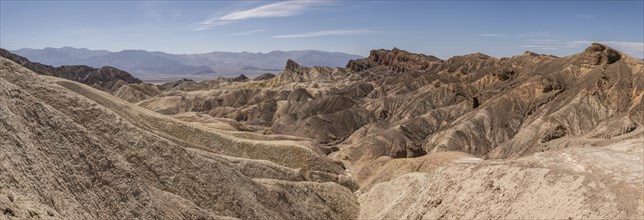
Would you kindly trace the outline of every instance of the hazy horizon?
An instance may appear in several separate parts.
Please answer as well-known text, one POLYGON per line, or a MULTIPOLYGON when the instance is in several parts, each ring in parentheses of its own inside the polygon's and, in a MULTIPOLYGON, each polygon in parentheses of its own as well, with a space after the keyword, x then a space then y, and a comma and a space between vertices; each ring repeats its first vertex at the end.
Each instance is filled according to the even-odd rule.
MULTIPOLYGON (((155 53, 158 52, 175 55, 193 55, 197 54, 220 53, 240 53, 263 54, 267 54, 273 52, 286 52, 309 51, 316 51, 332 53, 339 53, 358 56, 367 57, 369 56, 369 53, 365 54, 355 54, 337 51, 327 51, 316 49, 308 49, 286 50, 273 50, 264 52, 260 51, 256 52, 252 51, 215 51, 195 53, 174 53, 162 51, 149 50, 141 49, 130 49, 118 50, 96 49, 80 47, 65 46, 63 47, 56 47, 34 48, 28 48, 10 49, 11 51, 28 50, 34 50, 57 49, 69 48, 78 49, 85 49, 93 51, 107 51, 111 53, 116 53, 126 51, 143 51, 155 53)), ((563 57, 583 52, 583 49, 592 45, 592 43, 598 43, 606 45, 610 45, 605 42, 588 42, 584 47, 580 47, 578 51, 574 51, 570 54, 562 55, 557 57, 563 57)), ((498 58, 510 57, 520 55, 526 52, 536 52, 533 50, 527 50, 508 56, 494 56, 489 54, 483 53, 490 56, 498 58)), ((452 57, 457 56, 466 55, 472 53, 467 53, 463 54, 456 54, 452 56, 448 57, 441 57, 435 56, 441 59, 446 60, 452 57)), ((394 49, 392 48, 375 48, 372 50, 385 49, 394 49)), ((544 53, 538 53, 545 55, 555 55, 546 52, 544 53)), ((402 50, 409 51, 408 49, 402 48, 394 47, 402 50)), ((433 54, 426 54, 424 53, 422 54, 436 56, 433 54)), ((644 59, 640 57, 634 56, 636 58, 644 59)), ((474 53, 482 53, 480 52, 471 52, 474 53)))
MULTIPOLYGON (((343 53, 345 52, 333 51, 327 51, 315 49, 309 49, 287 50, 273 50, 265 52, 241 51, 213 51, 201 53, 173 53, 162 51, 149 50, 141 49, 129 49, 119 50, 97 49, 81 47, 64 46, 62 47, 55 47, 33 48, 29 48, 9 49, 12 51, 16 51, 25 49, 28 50, 33 50, 56 49, 70 48, 77 49, 84 49, 96 51, 107 51, 112 53, 126 51, 139 51, 156 52, 160 52, 170 54, 175 54, 179 55, 184 54, 196 54, 219 53, 244 53, 265 54, 273 52, 286 52, 309 51, 315 51, 335 53, 343 53)), ((351 55, 356 55, 358 54, 353 54, 345 53, 351 55)))
POLYGON ((553 2, 523 1, 517 2, 495 1, 478 2, 462 1, 453 2, 435 1, 246 1, 219 1, 215 2, 193 1, 184 2, 162 1, 158 2, 148 1, 85 2, 71 1, 1 1, 0 47, 11 50, 26 48, 69 47, 111 51, 132 50, 158 51, 175 54, 189 54, 215 52, 259 52, 303 50, 316 50, 345 53, 366 56, 373 49, 390 49, 395 47, 412 52, 432 55, 445 59, 453 56, 479 52, 496 57, 509 57, 528 51, 559 56, 565 56, 579 52, 593 42, 603 43, 634 57, 644 58, 644 18, 642 1, 567 1, 553 2))

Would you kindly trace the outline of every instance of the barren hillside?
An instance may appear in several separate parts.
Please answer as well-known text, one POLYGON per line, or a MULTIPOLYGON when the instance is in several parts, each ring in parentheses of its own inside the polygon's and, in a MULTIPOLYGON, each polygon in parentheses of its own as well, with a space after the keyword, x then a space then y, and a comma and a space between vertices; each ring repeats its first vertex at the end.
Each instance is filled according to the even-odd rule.
POLYGON ((279 219, 344 219, 357 217, 358 205, 355 197, 348 188, 337 183, 351 184, 349 179, 342 176, 342 167, 307 142, 255 140, 243 139, 221 133, 214 129, 177 120, 145 110, 88 86, 58 78, 40 76, 6 59, 2 59, 0 69, 0 145, 3 149, 0 182, 0 205, 3 211, 3 218, 102 219, 164 218, 179 219, 218 219, 225 217, 252 219, 264 218, 279 219))
POLYGON ((644 62, 601 44, 593 44, 580 53, 565 57, 557 57, 529 52, 508 58, 497 58, 478 53, 453 57, 447 60, 397 49, 372 51, 370 57, 349 61, 345 68, 307 67, 290 60, 278 75, 251 80, 246 77, 222 78, 199 82, 185 80, 159 85, 131 83, 106 92, 75 82, 49 76, 41 76, 3 58, 0 76, 0 145, 3 149, 0 183, 0 207, 8 218, 42 217, 67 219, 152 218, 186 219, 231 217, 245 219, 334 219, 539 218, 644 218, 644 191, 642 187, 644 156, 644 62))

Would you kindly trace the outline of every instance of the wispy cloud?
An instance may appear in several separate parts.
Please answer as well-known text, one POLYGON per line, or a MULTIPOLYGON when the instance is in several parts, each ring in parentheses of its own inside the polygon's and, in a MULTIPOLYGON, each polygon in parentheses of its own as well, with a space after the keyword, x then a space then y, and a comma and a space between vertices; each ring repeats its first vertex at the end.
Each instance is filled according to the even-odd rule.
POLYGON ((588 14, 578 14, 577 17, 583 19, 594 19, 596 18, 592 15, 588 14))
POLYGON ((255 30, 243 32, 231 34, 226 35, 230 37, 237 36, 243 36, 252 34, 267 31, 263 29, 260 30, 255 30))
POLYGON ((40 36, 51 37, 71 37, 71 35, 77 35, 91 33, 97 33, 101 34, 108 33, 115 33, 128 32, 134 30, 133 28, 94 28, 78 27, 74 27, 76 28, 72 28, 64 29, 53 32, 41 34, 40 36))
POLYGON ((216 26, 220 26, 225 25, 232 23, 232 21, 220 21, 216 19, 218 18, 211 18, 196 24, 194 26, 193 24, 192 30, 197 31, 207 30, 212 28, 216 26))
POLYGON ((519 38, 524 38, 524 44, 517 47, 530 48, 538 50, 558 50, 562 48, 562 44, 559 40, 552 38, 554 37, 550 33, 541 31, 531 32, 518 34, 514 35, 519 38))
POLYGON ((330 36, 349 35, 353 35, 370 33, 374 33, 377 31, 365 30, 327 30, 323 31, 309 32, 294 34, 284 35, 280 35, 272 36, 272 38, 307 38, 311 37, 330 36))
POLYGON ((557 43, 560 41, 556 39, 529 39, 525 41, 529 44, 552 44, 557 43))
POLYGON ((508 35, 506 34, 482 34, 479 36, 486 37, 504 37, 508 35))
POLYGON ((254 18, 277 17, 287 17, 295 15, 300 14, 308 10, 313 6, 326 2, 320 1, 284 1, 286 2, 281 2, 269 4, 246 10, 242 11, 234 12, 230 13, 219 18, 219 20, 240 20, 254 18))
POLYGON ((532 48, 544 50, 556 50, 561 49, 562 45, 560 41, 555 39, 528 39, 524 41, 525 43, 524 45, 520 45, 519 47, 528 48, 532 48))
POLYGON ((314 6, 316 6, 329 3, 329 1, 285 1, 283 2, 272 3, 250 9, 233 12, 217 17, 212 17, 193 25, 192 29, 197 31, 210 29, 216 26, 225 25, 237 21, 248 19, 259 18, 282 17, 288 17, 297 15, 314 9, 314 6))
POLYGON ((521 45, 518 47, 528 48, 532 48, 544 50, 559 50, 560 48, 559 46, 555 45, 521 45))
POLYGON ((552 37, 552 35, 546 32, 540 31, 538 32, 532 32, 519 34, 515 35, 518 37, 527 38, 545 38, 552 37))

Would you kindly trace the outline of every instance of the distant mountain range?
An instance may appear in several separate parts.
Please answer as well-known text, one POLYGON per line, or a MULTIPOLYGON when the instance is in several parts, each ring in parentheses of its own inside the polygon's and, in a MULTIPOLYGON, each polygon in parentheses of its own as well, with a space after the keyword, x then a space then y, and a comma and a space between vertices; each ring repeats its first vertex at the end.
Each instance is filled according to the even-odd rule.
POLYGON ((82 48, 65 47, 59 48, 30 49, 28 48, 11 51, 17 54, 26 57, 32 61, 54 66, 69 65, 87 65, 93 67, 112 66, 127 71, 140 78, 168 77, 215 76, 229 76, 242 74, 257 75, 268 72, 280 72, 287 60, 292 59, 305 66, 345 66, 349 60, 361 58, 360 56, 343 53, 312 50, 290 51, 272 51, 268 53, 232 52, 215 52, 199 54, 172 54, 161 52, 153 52, 142 50, 125 50, 117 52, 112 52, 104 50, 93 50, 82 48))

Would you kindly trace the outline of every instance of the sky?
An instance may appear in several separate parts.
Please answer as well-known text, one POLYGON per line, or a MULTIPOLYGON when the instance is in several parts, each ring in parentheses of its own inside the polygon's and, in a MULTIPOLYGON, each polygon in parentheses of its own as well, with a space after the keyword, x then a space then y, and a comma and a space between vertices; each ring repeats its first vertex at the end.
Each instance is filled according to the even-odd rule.
POLYGON ((528 51, 562 56, 578 53, 593 42, 601 42, 637 58, 644 58, 644 0, 624 1, 374 1, 365 0, 345 1, 52 1, 12 1, 0 0, 0 47, 12 50, 23 48, 71 47, 118 51, 128 49, 139 49, 172 53, 203 53, 215 51, 247 52, 267 52, 275 50, 301 50, 310 49, 350 53, 365 56, 373 49, 396 47, 408 51, 433 55, 444 59, 457 55, 480 52, 497 57, 508 57, 528 51))

